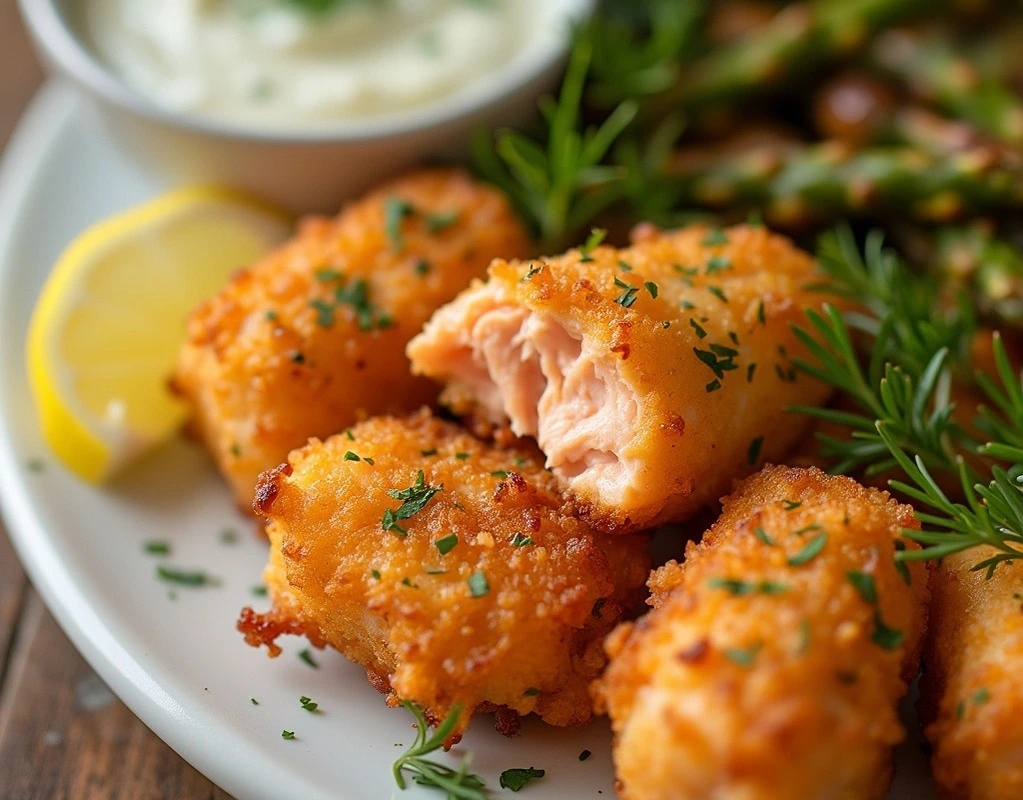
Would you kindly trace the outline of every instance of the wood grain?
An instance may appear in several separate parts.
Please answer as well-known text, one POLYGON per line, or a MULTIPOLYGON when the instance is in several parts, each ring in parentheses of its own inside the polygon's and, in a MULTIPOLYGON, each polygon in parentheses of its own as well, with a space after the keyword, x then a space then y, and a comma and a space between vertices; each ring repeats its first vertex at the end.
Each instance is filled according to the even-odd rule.
MULTIPOLYGON (((0 796, 5 800, 230 800, 229 796, 187 764, 117 700, 76 651, 29 586, 0 522, 0 796)), ((5 144, 15 124, 42 80, 42 73, 33 54, 13 0, 0 0, 0 149, 5 144)))

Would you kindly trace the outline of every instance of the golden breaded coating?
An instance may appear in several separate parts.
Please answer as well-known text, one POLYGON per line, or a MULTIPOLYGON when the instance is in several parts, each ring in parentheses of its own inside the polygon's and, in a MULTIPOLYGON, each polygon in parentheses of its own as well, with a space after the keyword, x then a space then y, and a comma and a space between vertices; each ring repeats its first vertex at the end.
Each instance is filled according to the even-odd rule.
POLYGON ((614 760, 624 800, 865 800, 883 797, 891 777, 891 747, 904 736, 895 706, 916 673, 927 598, 926 567, 916 562, 904 570, 893 561, 900 529, 917 525, 911 508, 845 477, 829 477, 818 470, 768 466, 724 500, 723 514, 698 545, 689 544, 684 564, 669 563, 650 579, 655 610, 637 623, 623 625, 608 639, 611 666, 595 690, 610 714, 615 735, 614 760))
POLYGON ((406 419, 375 417, 323 442, 315 441, 291 454, 288 464, 263 476, 255 505, 268 520, 272 554, 265 576, 275 610, 261 617, 247 609, 239 625, 251 644, 271 644, 279 631, 303 632, 316 644, 329 644, 365 668, 374 686, 422 706, 434 719, 444 718, 455 705, 462 705, 461 732, 474 710, 503 709, 522 716, 533 711, 552 725, 579 725, 592 716, 588 687, 606 663, 600 641, 639 598, 649 565, 645 537, 610 537, 598 534, 570 514, 535 449, 498 450, 423 412, 406 419))
POLYGON ((1023 598, 1023 563, 1012 561, 1001 564, 989 580, 983 571, 971 571, 972 566, 995 554, 992 548, 980 548, 947 557, 933 571, 929 630, 925 650, 925 670, 921 685, 920 716, 927 724, 925 734, 933 745, 932 766, 941 797, 947 800, 1014 800, 1023 797, 1023 598))
POLYGON ((803 353, 789 326, 805 320, 804 309, 822 304, 822 297, 805 288, 814 281, 815 262, 786 239, 756 227, 741 226, 723 230, 696 226, 668 233, 647 230, 630 249, 604 247, 526 262, 497 260, 490 266, 488 283, 478 282, 436 313, 408 349, 414 371, 448 383, 443 399, 461 414, 475 409, 497 422, 508 418, 516 435, 535 436, 555 474, 586 508, 593 522, 609 530, 628 531, 686 517, 727 490, 732 480, 762 461, 781 458, 807 427, 806 418, 784 412, 788 404, 823 402, 830 390, 796 372, 791 359, 803 353))
POLYGON ((334 434, 363 415, 391 411, 411 411, 436 397, 429 382, 411 376, 403 348, 434 310, 482 273, 491 258, 525 255, 530 249, 526 233, 501 194, 458 170, 421 170, 386 184, 343 210, 336 219, 315 218, 304 220, 295 238, 256 264, 237 273, 226 287, 192 314, 172 384, 193 406, 195 425, 233 489, 239 504, 248 507, 258 474, 284 460, 291 449, 304 445, 309 437, 334 434))

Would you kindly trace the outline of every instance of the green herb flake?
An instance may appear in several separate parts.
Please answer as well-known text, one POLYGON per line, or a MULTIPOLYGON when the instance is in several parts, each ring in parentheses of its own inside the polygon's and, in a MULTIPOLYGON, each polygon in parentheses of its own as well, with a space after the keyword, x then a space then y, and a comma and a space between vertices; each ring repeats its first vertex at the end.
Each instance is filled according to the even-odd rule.
POLYGON ((401 490, 387 490, 388 497, 403 501, 398 509, 389 509, 384 512, 381 524, 383 530, 393 532, 403 537, 408 533, 404 528, 398 524, 398 520, 406 520, 424 509, 433 497, 444 489, 443 484, 432 486, 426 484, 423 470, 419 470, 415 481, 411 487, 401 490))
POLYGON ((776 546, 775 540, 768 535, 761 526, 757 526, 754 531, 754 534, 758 540, 772 547, 776 546))
POLYGON ((857 592, 864 601, 872 605, 876 605, 878 601, 878 597, 874 577, 866 573, 855 571, 848 571, 846 574, 847 578, 857 592))
POLYGON ((416 589, 420 587, 415 583, 407 576, 402 579, 401 584, 409 588, 416 589))
POLYGON ((160 556, 169 555, 171 552, 171 547, 170 543, 164 540, 153 540, 143 544, 143 549, 147 554, 160 556))
POLYGON ((607 233, 606 229, 593 228, 583 245, 579 247, 580 257, 580 261, 584 263, 593 262, 591 255, 592 251, 604 241, 607 233))
POLYGON ((306 696, 302 696, 299 700, 300 704, 303 709, 312 713, 317 711, 318 707, 318 703, 314 702, 310 698, 306 696))
POLYGON ((299 351, 292 351, 289 357, 292 362, 300 365, 305 363, 305 357, 303 353, 299 351))
POLYGON ((523 692, 524 696, 531 697, 538 696, 541 692, 541 690, 535 687, 529 687, 523 692))
POLYGON ((903 641, 904 636, 903 632, 896 629, 891 628, 885 624, 878 611, 875 611, 874 620, 874 628, 871 634, 871 641, 883 649, 891 651, 897 649, 903 641))
POLYGON ((264 313, 264 318, 269 321, 275 321, 278 319, 278 315, 276 311, 272 309, 267 309, 264 313))
POLYGON ((491 477, 502 479, 507 479, 509 474, 506 470, 495 470, 490 472, 491 477))
POLYGON ((746 377, 747 383, 752 383, 753 378, 757 367, 756 363, 750 363, 747 367, 746 377))
POLYGON ((706 288, 707 290, 723 303, 727 304, 729 302, 724 292, 720 287, 711 285, 707 285, 706 288))
POLYGON ((424 259, 419 259, 414 266, 414 271, 417 276, 423 277, 430 271, 431 267, 430 263, 424 259))
POLYGON ((700 339, 704 339, 707 335, 707 331, 698 323, 693 318, 689 318, 689 323, 700 339))
POLYGON ((585 761, 591 757, 592 753, 589 749, 584 749, 579 753, 578 759, 580 762, 585 761))
POLYGON ((380 571, 376 569, 372 569, 370 574, 373 579, 378 581, 381 579, 381 575, 380 571))
POLYGON ((414 205, 396 196, 391 196, 384 203, 385 232, 392 250, 396 253, 401 253, 404 249, 404 242, 401 229, 403 221, 415 213, 414 205))
POLYGON ((541 263, 538 265, 533 265, 532 262, 530 268, 524 276, 520 279, 520 283, 530 280, 544 269, 545 265, 541 263))
POLYGON ((827 541, 827 533, 820 533, 809 541, 799 552, 789 557, 787 560, 788 565, 793 567, 805 565, 814 559, 823 549, 827 541))
POLYGON ((314 659, 311 652, 307 647, 298 653, 298 658, 310 667, 314 669, 319 669, 319 665, 314 659))
POLYGON ((294 731, 283 730, 281 735, 284 740, 294 740, 296 737, 294 731))
POLYGON ((461 461, 466 461, 470 457, 470 453, 462 451, 454 453, 455 458, 461 461))
POLYGON ((501 773, 499 779, 500 786, 513 792, 518 792, 529 783, 544 777, 545 770, 531 768, 515 768, 506 770, 501 773))
POLYGON ((757 643, 745 648, 726 648, 722 650, 723 655, 731 661, 741 667, 747 669, 751 667, 763 646, 763 643, 757 643))
POLYGON ((632 266, 623 260, 618 260, 618 266, 622 271, 629 272, 633 270, 632 266))
POLYGON ((982 705, 987 703, 991 699, 991 694, 987 688, 981 688, 974 692, 972 698, 972 702, 976 705, 982 705))
POLYGON ((718 390, 722 387, 721 380, 715 379, 704 386, 706 393, 712 393, 718 390))
POLYGON ((334 269, 328 268, 320 268, 314 273, 316 280, 326 283, 336 281, 342 279, 342 273, 334 269))
POLYGON ((361 461, 361 457, 349 449, 343 456, 343 461, 353 461, 357 462, 361 461))
POLYGON ((518 548, 519 547, 529 546, 534 544, 534 542, 530 536, 518 532, 513 535, 510 541, 511 546, 518 548))
POLYGON ((455 210, 451 211, 426 214, 424 218, 428 231, 431 235, 439 233, 450 227, 456 223, 460 215, 460 211, 455 210))
POLYGON ((796 509, 802 506, 802 502, 785 499, 782 501, 783 509, 786 511, 791 511, 796 509))
POLYGON ((731 269, 732 265, 730 258, 723 256, 714 256, 708 260, 705 274, 709 276, 719 273, 726 270, 731 269))
POLYGON ((751 440, 747 453, 747 461, 750 466, 754 466, 759 459, 764 439, 764 436, 760 436, 751 440))
POLYGON ((435 448, 431 448, 429 449, 420 451, 423 457, 427 457, 436 455, 439 451, 435 448))
POLYGON ((451 551, 459 542, 457 534, 452 533, 435 541, 435 546, 441 555, 445 555, 451 551))
POLYGON ((630 308, 635 302, 639 289, 615 277, 614 284, 616 287, 625 289, 625 291, 616 298, 614 302, 625 308, 630 308))
POLYGON ((779 594, 789 589, 785 585, 770 581, 752 582, 731 578, 711 578, 707 583, 711 588, 724 590, 734 596, 746 596, 758 593, 769 595, 779 594))
POLYGON ((761 325, 766 325, 766 314, 764 301, 760 300, 758 305, 757 314, 757 319, 761 325))
POLYGON ((230 546, 236 544, 238 540, 238 535, 236 531, 230 528, 224 528, 219 535, 219 541, 221 544, 230 546))
POLYGON ((651 281, 644 282, 644 286, 653 299, 656 299, 658 296, 658 288, 657 284, 651 281))
POLYGON ((259 704, 258 700, 256 698, 252 697, 250 699, 250 703, 254 706, 258 706, 259 704))
POLYGON ((487 595, 490 590, 489 584, 485 575, 482 570, 477 570, 468 577, 467 582, 470 591, 470 595, 475 598, 479 598, 487 595))
POLYGON ((257 597, 264 597, 268 596, 268 588, 264 585, 253 585, 250 590, 251 594, 257 597))
POLYGON ((45 463, 40 459, 36 458, 34 459, 29 459, 25 464, 26 469, 30 472, 35 473, 39 473, 43 472, 45 468, 45 463))
POLYGON ((156 570, 157 577, 163 581, 183 586, 197 587, 212 586, 218 586, 220 581, 203 570, 184 570, 170 567, 158 566, 156 570))
POLYGON ((315 299, 309 302, 309 306, 316 310, 317 314, 316 319, 316 323, 321 327, 330 329, 333 325, 335 320, 335 307, 323 300, 315 299))
POLYGON ((702 241, 702 245, 706 247, 711 247, 724 245, 728 244, 730 240, 722 228, 714 228, 709 231, 702 241))
POLYGON ((355 441, 355 437, 353 433, 350 428, 345 429, 344 433, 346 437, 349 441, 355 441))

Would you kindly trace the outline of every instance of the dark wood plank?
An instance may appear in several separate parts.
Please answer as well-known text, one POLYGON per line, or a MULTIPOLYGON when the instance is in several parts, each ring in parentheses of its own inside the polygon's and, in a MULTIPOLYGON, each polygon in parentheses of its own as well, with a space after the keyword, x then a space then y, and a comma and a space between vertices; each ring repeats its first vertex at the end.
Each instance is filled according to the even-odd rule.
POLYGON ((30 595, 25 607, 6 686, 0 704, 0 784, 5 800, 49 800, 56 798, 99 800, 230 800, 229 796, 184 762, 120 703, 72 647, 34 592, 30 595))

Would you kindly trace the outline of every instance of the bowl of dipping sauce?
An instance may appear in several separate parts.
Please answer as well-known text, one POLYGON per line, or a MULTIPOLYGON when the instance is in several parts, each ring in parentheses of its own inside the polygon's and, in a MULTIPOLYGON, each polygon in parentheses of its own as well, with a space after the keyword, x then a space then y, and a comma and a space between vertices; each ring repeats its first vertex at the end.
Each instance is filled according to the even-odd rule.
POLYGON ((246 189, 300 211, 333 211, 341 200, 416 162, 462 155, 473 129, 523 125, 535 112, 537 97, 554 86, 570 40, 572 23, 590 12, 591 0, 20 0, 22 15, 45 61, 92 99, 111 135, 146 167, 171 182, 214 181, 246 189))

